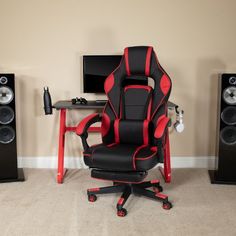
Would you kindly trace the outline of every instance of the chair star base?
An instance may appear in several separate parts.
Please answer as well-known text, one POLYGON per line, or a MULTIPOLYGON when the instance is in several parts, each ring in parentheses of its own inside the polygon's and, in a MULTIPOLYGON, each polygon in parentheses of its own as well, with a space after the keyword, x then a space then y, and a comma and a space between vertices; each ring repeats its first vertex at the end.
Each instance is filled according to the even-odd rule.
POLYGON ((88 189, 87 191, 88 199, 90 202, 95 202, 97 199, 97 194, 117 193, 121 192, 122 194, 119 200, 118 200, 116 208, 117 208, 117 215, 121 217, 123 217, 127 214, 127 210, 123 207, 129 197, 132 193, 136 195, 139 195, 154 199, 160 201, 164 204, 162 205, 163 209, 168 210, 172 208, 172 204, 168 200, 168 196, 164 194, 161 193, 163 190, 159 180, 150 180, 152 181, 147 181, 140 183, 135 184, 135 183, 130 184, 128 183, 113 182, 114 185, 112 186, 97 188, 88 189), (152 188, 152 190, 151 190, 147 188, 152 188))

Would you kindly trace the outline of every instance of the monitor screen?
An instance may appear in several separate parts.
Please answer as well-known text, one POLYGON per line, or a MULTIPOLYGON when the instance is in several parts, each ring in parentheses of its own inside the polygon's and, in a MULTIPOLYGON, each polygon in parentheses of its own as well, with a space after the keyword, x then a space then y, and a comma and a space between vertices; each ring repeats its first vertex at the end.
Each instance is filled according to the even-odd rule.
MULTIPOLYGON (((105 93, 104 88, 104 83, 106 78, 119 66, 122 56, 120 55, 85 55, 87 56, 83 56, 83 81, 84 93, 105 93)), ((141 79, 139 75, 139 78, 127 78, 127 80, 125 80, 125 84, 142 84, 146 85, 147 81, 146 77, 141 77, 141 79)))

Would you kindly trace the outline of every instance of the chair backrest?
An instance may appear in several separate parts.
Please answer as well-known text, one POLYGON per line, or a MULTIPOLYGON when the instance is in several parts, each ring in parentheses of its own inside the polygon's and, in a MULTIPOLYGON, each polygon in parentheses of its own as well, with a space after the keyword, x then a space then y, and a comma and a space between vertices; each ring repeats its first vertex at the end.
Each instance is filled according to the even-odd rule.
POLYGON ((159 118, 167 113, 167 103, 171 90, 171 80, 159 63, 155 53, 152 47, 142 46, 137 47, 131 47, 125 48, 123 57, 122 57, 120 65, 107 77, 104 86, 108 101, 103 111, 102 122, 102 139, 105 144, 119 143, 136 144, 144 145, 155 144, 153 133, 159 118), (152 78, 154 81, 154 88, 143 85, 130 85, 123 87, 122 85, 124 80, 132 76, 143 76, 152 78))

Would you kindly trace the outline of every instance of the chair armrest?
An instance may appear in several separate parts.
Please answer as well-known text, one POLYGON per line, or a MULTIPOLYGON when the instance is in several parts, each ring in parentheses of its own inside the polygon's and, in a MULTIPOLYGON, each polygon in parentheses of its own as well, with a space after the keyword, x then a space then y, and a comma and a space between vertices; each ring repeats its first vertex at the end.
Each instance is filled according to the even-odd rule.
POLYGON ((92 114, 86 117, 80 122, 76 128, 76 134, 80 136, 85 135, 83 134, 87 133, 88 128, 94 123, 95 123, 101 120, 101 118, 99 114, 97 113, 93 113, 95 114, 92 114))
POLYGON ((89 127, 94 123, 95 123, 101 120, 101 118, 99 114, 97 112, 86 117, 80 122, 76 128, 76 134, 80 136, 81 138, 84 151, 86 151, 90 148, 87 142, 88 132, 87 132, 89 127))
POLYGON ((156 128, 154 133, 154 137, 157 139, 158 139, 162 138, 166 130, 169 125, 171 120, 169 119, 171 118, 169 118, 164 115, 162 116, 158 119, 156 128))

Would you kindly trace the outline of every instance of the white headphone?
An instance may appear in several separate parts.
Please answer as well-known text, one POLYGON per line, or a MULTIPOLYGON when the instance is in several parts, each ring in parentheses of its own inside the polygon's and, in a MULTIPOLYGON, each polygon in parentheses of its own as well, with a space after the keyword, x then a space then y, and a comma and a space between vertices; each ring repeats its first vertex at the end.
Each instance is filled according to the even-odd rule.
POLYGON ((176 121, 174 125, 175 130, 179 133, 183 132, 185 127, 183 121, 183 117, 184 111, 182 110, 178 111, 178 106, 175 108, 176 112, 176 121))

